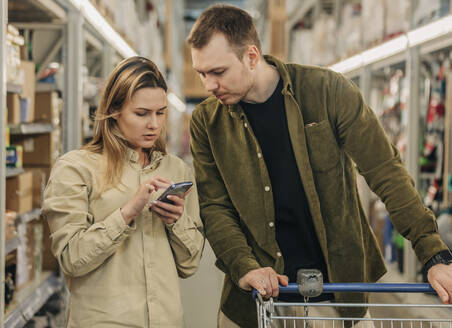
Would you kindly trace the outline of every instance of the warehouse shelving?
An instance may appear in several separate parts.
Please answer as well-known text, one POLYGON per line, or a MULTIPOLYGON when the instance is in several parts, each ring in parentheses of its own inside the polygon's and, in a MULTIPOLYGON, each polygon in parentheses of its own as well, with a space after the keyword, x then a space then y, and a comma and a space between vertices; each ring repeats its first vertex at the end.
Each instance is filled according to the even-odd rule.
POLYGON ((23 168, 11 168, 7 167, 6 170, 6 178, 8 178, 16 176, 24 172, 23 168))
POLYGON ((20 223, 24 224, 40 218, 41 212, 41 210, 39 209, 34 209, 26 213, 22 214, 19 215, 16 220, 17 221, 20 223))
MULTIPOLYGON (((353 79, 360 78, 360 88, 365 99, 369 101, 370 91, 370 82, 373 72, 386 67, 400 64, 404 64, 409 85, 409 94, 407 106, 407 140, 408 140, 405 164, 410 174, 415 180, 432 178, 429 174, 419 172, 419 150, 418 142, 420 134, 419 126, 420 118, 420 93, 419 89, 420 81, 420 65, 422 56, 431 53, 452 47, 452 14, 420 27, 413 28, 407 32, 379 45, 363 51, 330 66, 330 68, 353 79)), ((407 281, 415 281, 418 270, 418 263, 410 245, 406 240, 404 259, 406 269, 404 275, 407 281)))
POLYGON ((53 124, 49 123, 20 123, 22 124, 13 125, 9 125, 11 135, 21 135, 36 134, 40 134, 49 133, 55 130, 56 128, 53 124))
POLYGON ((29 291, 24 293, 26 296, 14 305, 7 311, 5 316, 4 327, 9 328, 17 328, 24 327, 25 325, 33 316, 45 303, 51 295, 61 289, 63 283, 62 278, 51 272, 43 272, 40 279, 30 286, 28 286, 29 291))
POLYGON ((22 86, 20 85, 15 84, 11 83, 7 83, 7 92, 14 93, 22 93, 22 86))
POLYGON ((19 245, 19 239, 18 237, 14 237, 6 242, 5 250, 5 254, 8 254, 17 249, 19 245))
MULTIPOLYGON (((82 140, 79 125, 73 122, 81 122, 80 109, 82 102, 82 66, 84 62, 84 49, 86 44, 95 45, 102 54, 102 72, 106 77, 117 59, 137 54, 99 13, 88 0, 22 0, 19 6, 11 6, 14 10, 8 12, 8 0, 0 0, 0 65, 0 77, 5 78, 6 53, 5 49, 6 31, 6 21, 26 31, 25 36, 29 35, 28 31, 33 30, 48 29, 59 32, 60 36, 40 65, 45 67, 54 59, 58 52, 62 51, 62 63, 65 67, 62 86, 55 83, 36 83, 35 91, 61 91, 63 98, 62 129, 63 152, 78 148, 82 140)), ((15 303, 5 313, 4 294, 4 285, 0 283, 0 327, 23 327, 43 305, 52 294, 61 289, 64 279, 56 272, 42 272, 40 281, 34 281, 18 293, 15 303)), ((55 130, 55 126, 49 123, 29 123, 8 126, 11 136, 49 133, 55 130)), ((0 167, 0 225, 5 226, 5 179, 16 176, 24 171, 20 168, 6 168, 4 163, 0 167)), ((20 238, 16 237, 6 242, 4 229, 0 229, 0 281, 5 282, 5 256, 20 246, 20 238)), ((7 127, 5 120, 6 92, 22 93, 22 86, 7 83, 0 83, 0 134, 4 135, 7 127)), ((16 220, 16 224, 24 224, 40 218, 40 209, 34 209, 30 212, 19 214, 16 220)), ((2 136, 0 140, 1 157, 5 158, 5 140, 2 136)))

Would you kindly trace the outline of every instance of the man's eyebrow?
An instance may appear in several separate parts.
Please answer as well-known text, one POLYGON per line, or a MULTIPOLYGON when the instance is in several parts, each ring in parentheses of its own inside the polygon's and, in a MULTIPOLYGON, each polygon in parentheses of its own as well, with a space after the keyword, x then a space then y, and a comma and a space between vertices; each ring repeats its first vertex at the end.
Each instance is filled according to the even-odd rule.
MULTIPOLYGON (((214 71, 222 69, 225 69, 225 67, 221 66, 217 67, 215 67, 207 71, 207 73, 212 73, 214 71)), ((198 70, 198 69, 195 68, 193 69, 199 73, 203 73, 203 72, 198 70)))

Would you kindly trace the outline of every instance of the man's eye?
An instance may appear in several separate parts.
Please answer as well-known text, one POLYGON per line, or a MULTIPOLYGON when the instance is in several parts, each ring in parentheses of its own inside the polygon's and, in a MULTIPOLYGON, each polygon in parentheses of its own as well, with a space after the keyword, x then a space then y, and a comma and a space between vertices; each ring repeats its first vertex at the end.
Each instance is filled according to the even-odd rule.
POLYGON ((164 111, 159 111, 158 110, 157 115, 163 115, 164 113, 164 111))
POLYGON ((214 72, 214 75, 220 75, 224 73, 224 69, 223 71, 218 71, 214 72))
POLYGON ((136 112, 136 115, 142 117, 146 115, 146 113, 145 112, 141 113, 142 112, 136 112))

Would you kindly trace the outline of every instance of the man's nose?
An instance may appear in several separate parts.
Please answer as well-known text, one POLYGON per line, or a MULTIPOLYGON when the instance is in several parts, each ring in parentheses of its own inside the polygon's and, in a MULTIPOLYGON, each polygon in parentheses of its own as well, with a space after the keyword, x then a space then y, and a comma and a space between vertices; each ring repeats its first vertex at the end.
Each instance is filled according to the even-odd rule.
POLYGON ((216 88, 217 90, 219 85, 217 80, 215 78, 209 77, 205 77, 204 82, 205 87, 208 92, 212 92, 216 90, 216 88))

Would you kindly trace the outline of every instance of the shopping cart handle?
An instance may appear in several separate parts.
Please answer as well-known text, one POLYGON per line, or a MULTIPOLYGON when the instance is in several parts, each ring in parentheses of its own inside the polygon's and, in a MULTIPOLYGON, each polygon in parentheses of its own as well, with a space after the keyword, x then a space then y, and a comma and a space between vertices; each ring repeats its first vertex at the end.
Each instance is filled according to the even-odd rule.
MULTIPOLYGON (((425 283, 323 283, 323 293, 348 292, 382 292, 397 293, 395 292, 404 293, 436 293, 429 283, 425 283)), ((280 293, 287 294, 299 294, 298 284, 295 283, 291 283, 287 286, 279 286, 280 293)))

